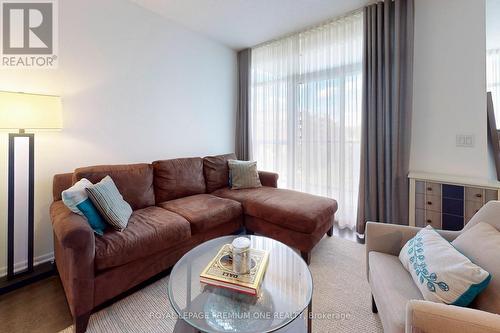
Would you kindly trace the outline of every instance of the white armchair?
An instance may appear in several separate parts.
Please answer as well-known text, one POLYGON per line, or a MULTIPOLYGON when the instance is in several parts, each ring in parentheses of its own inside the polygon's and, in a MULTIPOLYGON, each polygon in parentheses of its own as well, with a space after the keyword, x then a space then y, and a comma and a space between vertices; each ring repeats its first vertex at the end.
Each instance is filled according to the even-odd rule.
MULTIPOLYGON (((385 333, 409 333, 424 332, 428 333, 465 332, 469 333, 496 332, 500 333, 500 308, 494 313, 486 312, 479 309, 465 308, 425 301, 410 275, 401 264, 398 257, 400 251, 407 241, 413 237, 421 228, 370 222, 366 226, 366 235, 367 275, 372 292, 373 311, 379 313, 385 333)), ((500 231, 500 201, 493 201, 486 204, 470 221, 462 231, 437 231, 450 242, 463 232, 479 222, 487 222, 500 231)), ((500 287, 500 266, 496 272, 489 271, 493 277, 489 288, 483 292, 491 292, 491 287, 500 287)))

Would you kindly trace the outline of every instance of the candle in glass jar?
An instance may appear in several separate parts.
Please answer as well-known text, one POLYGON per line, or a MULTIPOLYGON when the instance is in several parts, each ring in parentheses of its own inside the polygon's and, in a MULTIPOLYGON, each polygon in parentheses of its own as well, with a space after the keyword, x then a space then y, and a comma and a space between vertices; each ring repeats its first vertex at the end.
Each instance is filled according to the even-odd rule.
POLYGON ((232 255, 233 271, 238 274, 246 274, 250 272, 250 239, 243 237, 239 237, 234 239, 232 243, 232 255))

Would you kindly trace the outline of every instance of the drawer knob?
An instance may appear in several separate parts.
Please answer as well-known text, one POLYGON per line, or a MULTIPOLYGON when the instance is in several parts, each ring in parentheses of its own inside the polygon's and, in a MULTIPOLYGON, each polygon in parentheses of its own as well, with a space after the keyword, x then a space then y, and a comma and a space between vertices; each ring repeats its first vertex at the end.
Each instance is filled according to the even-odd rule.
POLYGON ((479 193, 475 195, 477 198, 481 198, 482 196, 482 194, 479 194, 479 193))
POLYGON ((432 205, 432 202, 430 201, 427 202, 428 205, 432 205))
POLYGON ((427 187, 428 192, 429 191, 432 191, 432 187, 427 187))
POLYGON ((431 224, 429 223, 432 223, 432 220, 428 219, 427 222, 427 223, 431 224))

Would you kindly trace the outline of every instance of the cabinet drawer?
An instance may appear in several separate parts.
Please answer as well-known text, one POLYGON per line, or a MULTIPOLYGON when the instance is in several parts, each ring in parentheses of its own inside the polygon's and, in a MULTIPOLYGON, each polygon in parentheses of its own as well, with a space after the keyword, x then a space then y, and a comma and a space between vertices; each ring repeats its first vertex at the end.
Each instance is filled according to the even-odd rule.
POLYGON ((432 195, 428 194, 425 198, 425 206, 426 210, 436 211, 437 212, 441 212, 441 197, 439 196, 432 195))
POLYGON ((487 189, 486 191, 485 189, 485 203, 494 200, 498 200, 498 191, 496 190, 491 190, 487 189))
POLYGON ((426 215, 425 219, 425 223, 426 225, 430 225, 434 228, 437 229, 441 229, 441 213, 433 211, 426 211, 425 214, 426 215))
POLYGON ((423 228, 424 227, 427 225, 425 221, 425 210, 423 209, 416 209, 415 212, 415 226, 423 228))
POLYGON ((424 194, 425 192, 425 182, 423 181, 416 181, 415 186, 415 192, 418 194, 424 194))
POLYGON ((465 206, 465 223, 467 223, 479 210, 483 205, 482 202, 472 201, 466 201, 465 206))
POLYGON ((465 199, 466 201, 470 201, 483 202, 484 196, 484 190, 480 188, 465 187, 465 199))
POLYGON ((426 182, 425 185, 425 190, 426 194, 434 195, 439 196, 441 195, 441 184, 436 183, 426 182))
POLYGON ((425 209, 425 194, 416 194, 415 199, 415 208, 418 209, 425 209))

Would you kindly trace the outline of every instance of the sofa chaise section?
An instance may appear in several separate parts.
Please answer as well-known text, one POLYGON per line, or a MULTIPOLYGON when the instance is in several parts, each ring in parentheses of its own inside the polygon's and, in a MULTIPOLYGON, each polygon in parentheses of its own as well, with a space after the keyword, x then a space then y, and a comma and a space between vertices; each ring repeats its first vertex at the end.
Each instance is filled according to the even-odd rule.
POLYGON ((301 255, 307 263, 310 263, 310 252, 326 233, 331 236, 333 227, 334 215, 337 209, 337 204, 335 200, 295 191, 265 186, 259 188, 236 190, 225 188, 216 190, 211 194, 241 202, 245 216, 245 226, 247 232, 261 234, 278 240, 301 251, 301 255))
POLYGON ((240 202, 243 209, 245 227, 248 233, 256 233, 276 239, 299 250, 305 261, 309 264, 311 251, 326 233, 331 236, 337 204, 336 200, 300 192, 277 188, 278 174, 270 172, 259 171, 259 177, 261 181, 262 187, 246 189, 233 190, 228 187, 229 179, 229 173, 227 161, 235 158, 234 154, 205 157, 203 163, 208 192, 215 196, 240 202))

